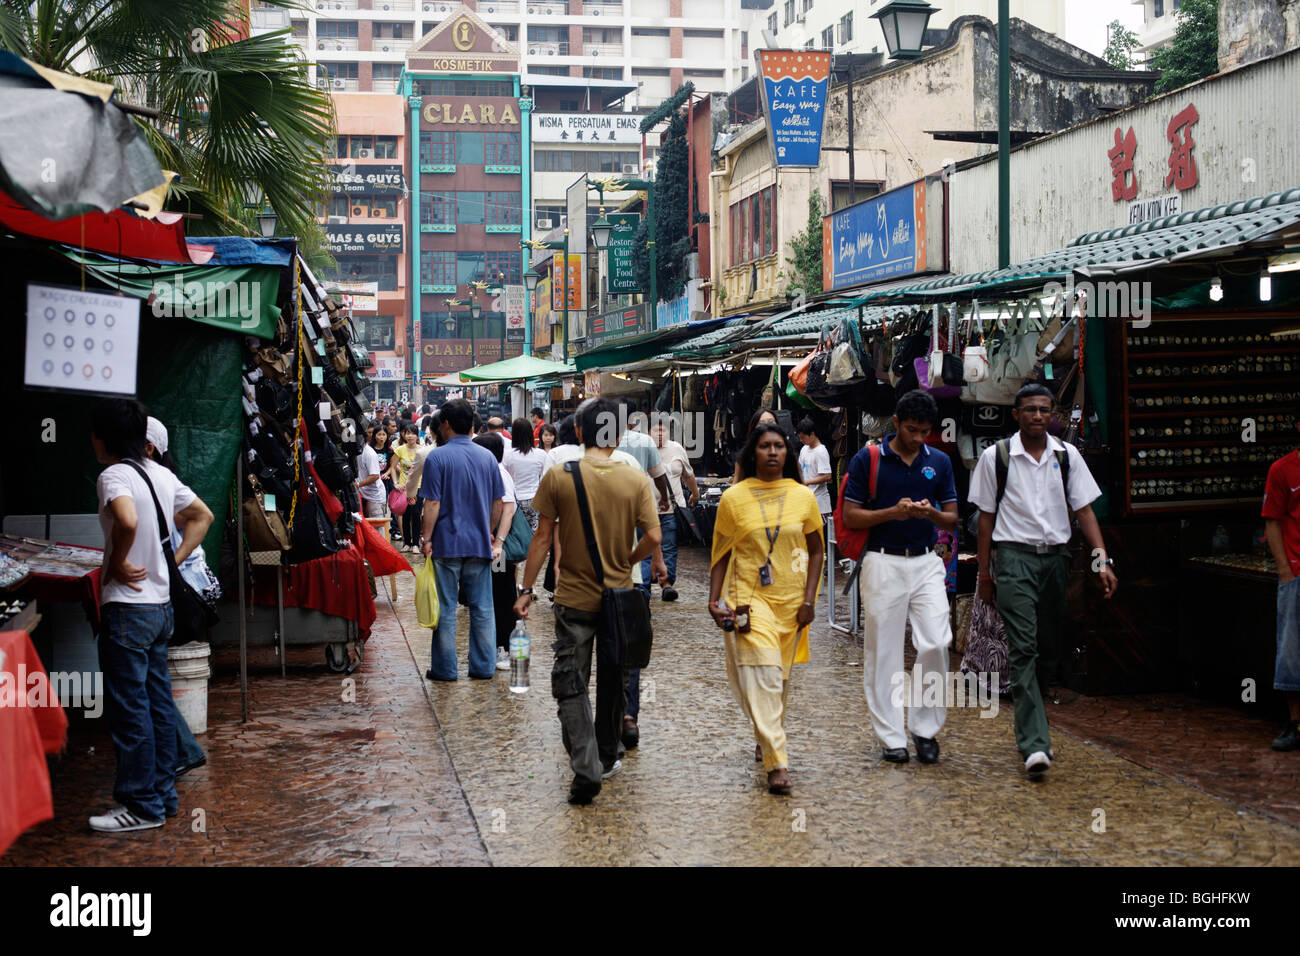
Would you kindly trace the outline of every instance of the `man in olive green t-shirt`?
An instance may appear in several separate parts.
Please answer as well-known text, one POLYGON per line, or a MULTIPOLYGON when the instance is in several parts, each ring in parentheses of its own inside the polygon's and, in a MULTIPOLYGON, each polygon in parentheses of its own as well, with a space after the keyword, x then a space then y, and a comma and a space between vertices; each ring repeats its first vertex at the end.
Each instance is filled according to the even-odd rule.
POLYGON ((652 574, 657 580, 667 578, 660 548, 661 533, 651 484, 644 471, 610 458, 619 438, 617 407, 607 399, 590 399, 577 409, 575 427, 586 454, 579 462, 605 578, 598 582, 584 536, 573 476, 557 465, 544 474, 531 504, 540 517, 525 563, 523 590, 515 605, 516 615, 527 620, 533 597, 532 587, 550 549, 554 524, 559 521, 560 551, 555 598, 556 653, 552 674, 552 692, 557 700, 564 741, 575 775, 569 798, 570 803, 587 804, 601 791, 601 781, 621 769, 618 751, 625 706, 623 669, 607 664, 614 649, 599 628, 602 589, 632 587, 631 568, 643 558, 652 557, 652 574), (597 700, 594 726, 587 691, 594 643, 597 661, 597 700), (637 528, 644 536, 636 542, 637 528))

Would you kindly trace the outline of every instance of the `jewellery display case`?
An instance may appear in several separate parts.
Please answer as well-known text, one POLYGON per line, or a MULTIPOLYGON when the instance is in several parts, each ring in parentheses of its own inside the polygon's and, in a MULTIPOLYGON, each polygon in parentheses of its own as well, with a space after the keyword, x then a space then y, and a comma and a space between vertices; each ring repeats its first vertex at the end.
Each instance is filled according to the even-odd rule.
POLYGON ((1300 335, 1277 335, 1300 325, 1296 318, 1276 315, 1179 316, 1155 317, 1145 329, 1127 327, 1123 336, 1124 498, 1126 513, 1177 513, 1219 508, 1259 508, 1269 465, 1297 442, 1292 410, 1300 403, 1300 335))

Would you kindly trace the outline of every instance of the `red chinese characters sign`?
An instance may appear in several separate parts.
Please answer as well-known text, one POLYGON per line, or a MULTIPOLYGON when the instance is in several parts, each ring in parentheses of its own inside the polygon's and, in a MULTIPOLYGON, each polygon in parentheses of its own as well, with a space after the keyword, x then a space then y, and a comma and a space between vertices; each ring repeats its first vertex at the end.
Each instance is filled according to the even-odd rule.
MULTIPOLYGON (((1194 104, 1189 104, 1171 118, 1166 128, 1166 137, 1171 146, 1167 162, 1168 172, 1163 181, 1165 186, 1182 191, 1195 187, 1200 180, 1193 152, 1196 145, 1192 135, 1192 127, 1199 119, 1199 114, 1194 104)), ((1135 200, 1140 186, 1134 163, 1138 145, 1134 129, 1131 125, 1125 133, 1119 126, 1114 131, 1114 145, 1106 151, 1110 165, 1112 198, 1115 202, 1135 200)))

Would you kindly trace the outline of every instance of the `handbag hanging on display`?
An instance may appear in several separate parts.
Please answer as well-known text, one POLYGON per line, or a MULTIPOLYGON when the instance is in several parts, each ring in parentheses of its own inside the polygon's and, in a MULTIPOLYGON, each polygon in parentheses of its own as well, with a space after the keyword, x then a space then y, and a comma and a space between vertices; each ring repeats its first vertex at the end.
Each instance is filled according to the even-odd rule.
POLYGON ((249 473, 248 480, 253 490, 253 497, 244 501, 242 507, 246 535, 251 551, 286 551, 290 546, 290 537, 283 519, 279 513, 266 507, 265 496, 257 476, 249 473))
POLYGON ((978 300, 973 300, 970 316, 967 321, 969 327, 972 322, 975 328, 976 344, 968 344, 963 353, 963 378, 969 386, 983 381, 989 376, 989 360, 983 341, 982 317, 980 316, 978 300))
POLYGON ((340 550, 333 526, 329 519, 311 478, 304 475, 302 492, 299 496, 290 527, 291 547, 284 559, 286 564, 302 563, 330 555, 340 550))
POLYGON ((640 588, 610 588, 605 586, 605 577, 579 462, 566 462, 563 468, 573 476, 578 507, 589 554, 597 580, 602 585, 600 620, 600 629, 609 637, 615 637, 614 646, 618 649, 621 660, 609 663, 631 669, 643 668, 649 665, 652 642, 652 630, 648 598, 640 588))
POLYGON ((218 618, 215 610, 185 581, 178 568, 172 549, 171 538, 166 520, 154 487, 143 467, 134 461, 127 460, 123 462, 135 470, 146 483, 154 503, 161 545, 168 571, 170 597, 174 621, 170 644, 179 645, 206 639, 208 628, 217 622, 218 618))

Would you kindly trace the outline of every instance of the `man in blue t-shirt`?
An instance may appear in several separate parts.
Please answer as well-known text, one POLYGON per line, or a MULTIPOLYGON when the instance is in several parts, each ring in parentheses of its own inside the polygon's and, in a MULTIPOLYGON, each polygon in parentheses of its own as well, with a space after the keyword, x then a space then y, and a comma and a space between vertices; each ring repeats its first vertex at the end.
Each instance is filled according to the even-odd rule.
POLYGON ((864 629, 864 690, 874 731, 883 746, 883 760, 904 764, 909 758, 904 730, 904 699, 909 697, 908 726, 913 732, 918 760, 926 764, 938 762, 939 747, 936 736, 945 719, 944 701, 948 667, 947 649, 951 636, 944 560, 933 551, 939 529, 955 532, 959 518, 952 463, 946 454, 924 443, 939 416, 934 397, 915 389, 899 399, 893 421, 896 430, 877 449, 863 448, 853 458, 844 492, 844 521, 850 528, 871 529, 864 553, 859 583, 864 629), (911 682, 904 671, 903 644, 905 625, 910 621, 916 656, 911 682), (871 478, 872 454, 878 454, 873 496, 871 478))
POLYGON ((423 501, 423 555, 433 556, 440 610, 438 625, 432 636, 431 665, 425 676, 434 681, 453 681, 457 679, 455 639, 458 596, 463 588, 470 613, 469 677, 487 680, 496 674, 494 601, 492 596, 491 563, 500 553, 504 542, 493 534, 501 518, 504 484, 495 458, 487 449, 473 443, 469 436, 475 412, 464 399, 454 399, 442 405, 439 427, 442 444, 428 452, 423 464, 418 495, 423 501))

